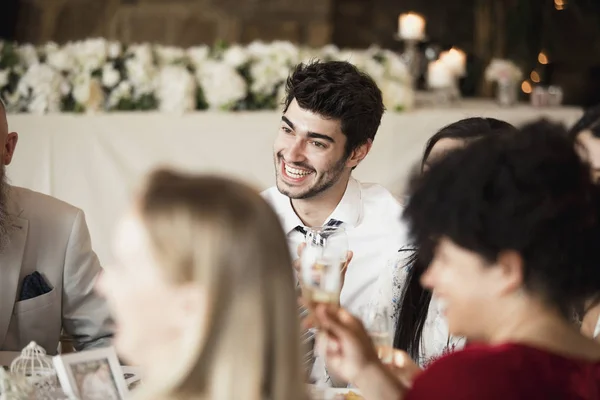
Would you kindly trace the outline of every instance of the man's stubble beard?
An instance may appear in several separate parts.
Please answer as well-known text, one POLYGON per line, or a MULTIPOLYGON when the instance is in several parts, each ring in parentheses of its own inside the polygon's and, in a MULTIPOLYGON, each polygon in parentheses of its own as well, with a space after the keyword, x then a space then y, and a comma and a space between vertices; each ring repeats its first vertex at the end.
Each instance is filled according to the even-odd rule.
MULTIPOLYGON (((277 185, 278 190, 284 195, 295 200, 303 200, 313 198, 323 193, 337 183, 340 179, 344 171, 344 167, 348 158, 344 156, 331 167, 325 174, 330 174, 329 178, 324 181, 318 182, 316 186, 310 188, 305 192, 292 196, 290 191, 280 187, 277 185)), ((278 163, 283 162, 282 157, 277 154, 275 158, 276 178, 278 179, 282 173, 278 163)))

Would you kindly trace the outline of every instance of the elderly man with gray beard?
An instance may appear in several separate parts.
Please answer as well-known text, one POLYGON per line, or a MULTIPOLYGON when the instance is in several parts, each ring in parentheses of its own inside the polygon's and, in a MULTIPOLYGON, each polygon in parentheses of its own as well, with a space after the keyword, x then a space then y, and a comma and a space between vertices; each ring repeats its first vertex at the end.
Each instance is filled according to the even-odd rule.
POLYGON ((79 350, 110 345, 111 332, 111 320, 105 303, 94 291, 95 281, 101 271, 98 259, 91 246, 91 240, 83 212, 75 207, 51 197, 22 188, 11 186, 6 183, 5 166, 10 164, 18 139, 17 133, 9 132, 5 108, 0 100, 0 232, 0 365, 7 365, 16 354, 31 341, 37 342, 51 355, 57 353, 62 331, 72 339, 75 349, 79 350))

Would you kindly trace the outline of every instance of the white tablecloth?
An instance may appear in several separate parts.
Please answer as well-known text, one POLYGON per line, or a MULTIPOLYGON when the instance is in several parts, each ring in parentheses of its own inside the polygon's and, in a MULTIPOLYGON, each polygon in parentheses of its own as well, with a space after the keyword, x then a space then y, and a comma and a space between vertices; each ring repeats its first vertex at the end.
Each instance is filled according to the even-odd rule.
MULTIPOLYGON (((273 167, 272 146, 279 124, 280 116, 279 112, 231 113, 207 112, 176 116, 171 116, 157 113, 123 113, 99 115, 78 115, 60 114, 43 116, 25 115, 9 115, 9 127, 20 135, 15 157, 8 169, 8 175, 12 184, 27 187, 56 197, 84 209, 95 249, 104 263, 111 262, 111 239, 115 224, 128 205, 131 196, 145 174, 156 166, 169 165, 193 171, 219 173, 241 178, 262 190, 273 184, 273 167)), ((368 158, 355 171, 355 176, 361 180, 381 183, 400 196, 409 170, 420 158, 425 142, 440 127, 468 116, 484 116, 500 118, 518 124, 543 116, 571 124, 582 114, 577 108, 536 109, 526 106, 502 109, 489 102, 464 102, 458 107, 442 109, 422 109, 400 114, 386 113, 368 158)))

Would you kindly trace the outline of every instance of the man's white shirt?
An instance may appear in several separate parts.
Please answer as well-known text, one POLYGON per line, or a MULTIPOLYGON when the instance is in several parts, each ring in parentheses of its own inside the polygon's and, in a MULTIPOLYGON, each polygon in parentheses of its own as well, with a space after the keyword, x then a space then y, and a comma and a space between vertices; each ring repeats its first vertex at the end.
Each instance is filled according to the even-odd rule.
MULTIPOLYGON (((349 265, 340 297, 341 305, 355 315, 361 307, 370 303, 379 277, 386 267, 389 259, 394 257, 400 248, 405 247, 408 239, 406 227, 401 220, 403 208, 399 202, 388 190, 377 184, 362 183, 351 177, 344 195, 332 214, 324 221, 323 226, 331 219, 340 220, 348 236, 349 248, 353 253, 353 258, 349 265)), ((294 228, 298 226, 305 227, 295 212, 288 197, 280 193, 277 187, 271 187, 261 194, 275 210, 286 234, 293 260, 297 258, 297 248, 304 240, 304 235, 294 228)))

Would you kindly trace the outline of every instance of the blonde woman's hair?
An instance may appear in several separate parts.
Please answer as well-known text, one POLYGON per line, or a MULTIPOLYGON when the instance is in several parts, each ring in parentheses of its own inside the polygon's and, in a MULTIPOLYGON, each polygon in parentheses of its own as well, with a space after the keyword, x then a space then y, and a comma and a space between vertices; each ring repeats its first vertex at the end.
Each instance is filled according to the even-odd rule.
POLYGON ((182 356, 182 364, 173 378, 162 397, 177 399, 242 400, 287 400, 306 399, 300 356, 299 327, 291 261, 285 235, 275 213, 257 192, 242 184, 222 178, 206 176, 189 176, 162 170, 151 175, 146 188, 140 199, 139 210, 159 264, 164 269, 167 279, 179 284, 198 282, 206 291, 207 303, 202 332, 195 336, 189 354, 182 356))

